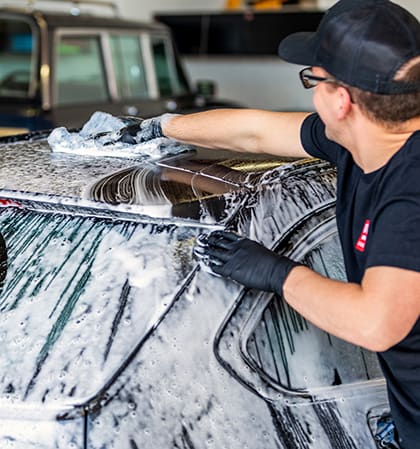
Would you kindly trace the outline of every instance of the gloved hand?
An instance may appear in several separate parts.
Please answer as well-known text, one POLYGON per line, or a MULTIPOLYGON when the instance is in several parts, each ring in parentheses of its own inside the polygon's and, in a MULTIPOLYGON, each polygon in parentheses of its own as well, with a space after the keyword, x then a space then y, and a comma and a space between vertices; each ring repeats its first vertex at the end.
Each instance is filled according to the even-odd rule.
POLYGON ((127 122, 127 126, 120 130, 120 136, 117 140, 129 144, 137 144, 158 138, 165 137, 162 129, 162 125, 179 114, 167 113, 165 114, 151 118, 142 120, 135 117, 120 117, 127 122))
POLYGON ((254 241, 226 231, 215 231, 209 234, 203 234, 198 237, 194 252, 197 258, 210 268, 216 274, 230 278, 248 287, 282 294, 283 285, 288 275, 292 269, 300 264, 286 257, 277 254, 254 241))
MULTIPOLYGON (((133 145, 143 143, 150 140, 163 137, 162 126, 165 122, 172 119, 176 114, 164 114, 160 116, 145 120, 139 117, 131 116, 123 116, 117 117, 105 112, 100 111, 96 111, 78 132, 69 132, 65 127, 60 127, 53 130, 48 138, 48 142, 54 151, 65 152, 71 152, 84 150, 101 148, 107 146, 126 147, 130 144, 133 145)), ((157 147, 162 143, 158 141, 155 146, 157 147)))

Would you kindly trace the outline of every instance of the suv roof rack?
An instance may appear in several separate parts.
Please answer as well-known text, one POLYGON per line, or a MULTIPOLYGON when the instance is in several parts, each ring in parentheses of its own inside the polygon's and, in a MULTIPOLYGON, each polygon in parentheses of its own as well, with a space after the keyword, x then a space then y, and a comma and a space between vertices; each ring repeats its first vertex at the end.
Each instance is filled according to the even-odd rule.
POLYGON ((70 8, 69 12, 72 15, 80 15, 82 11, 83 6, 87 6, 102 7, 107 8, 111 10, 115 16, 119 16, 119 9, 116 3, 112 1, 104 0, 22 0, 17 2, 15 0, 9 5, 15 7, 17 3, 22 3, 22 5, 32 10, 36 8, 40 3, 49 3, 59 5, 65 4, 69 4, 70 8))

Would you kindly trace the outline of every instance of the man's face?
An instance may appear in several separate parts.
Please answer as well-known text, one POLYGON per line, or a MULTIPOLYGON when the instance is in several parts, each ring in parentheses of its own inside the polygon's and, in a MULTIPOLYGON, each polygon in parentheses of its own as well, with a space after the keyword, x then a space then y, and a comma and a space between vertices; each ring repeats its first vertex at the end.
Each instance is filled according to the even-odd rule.
MULTIPOLYGON (((314 88, 313 99, 313 103, 315 108, 326 127, 326 136, 331 140, 337 140, 333 137, 336 136, 335 130, 337 126, 337 121, 334 113, 334 109, 333 105, 335 100, 334 96, 337 86, 331 83, 325 82, 321 82, 314 88)), ((331 78, 330 74, 320 67, 313 67, 313 74, 320 77, 331 78)))

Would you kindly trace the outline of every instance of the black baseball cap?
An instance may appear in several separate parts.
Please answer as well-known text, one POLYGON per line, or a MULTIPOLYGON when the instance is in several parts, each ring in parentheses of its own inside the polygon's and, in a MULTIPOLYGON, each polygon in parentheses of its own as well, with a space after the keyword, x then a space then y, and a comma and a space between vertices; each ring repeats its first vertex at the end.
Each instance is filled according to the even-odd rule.
POLYGON ((420 55, 420 24, 416 18, 405 9, 388 0, 340 0, 327 11, 320 23, 316 32, 302 32, 291 34, 281 41, 279 48, 280 57, 289 62, 302 65, 322 67, 338 80, 363 90, 379 94, 396 94, 416 92, 420 91, 420 82, 406 82, 393 80, 397 72, 406 62, 420 55))

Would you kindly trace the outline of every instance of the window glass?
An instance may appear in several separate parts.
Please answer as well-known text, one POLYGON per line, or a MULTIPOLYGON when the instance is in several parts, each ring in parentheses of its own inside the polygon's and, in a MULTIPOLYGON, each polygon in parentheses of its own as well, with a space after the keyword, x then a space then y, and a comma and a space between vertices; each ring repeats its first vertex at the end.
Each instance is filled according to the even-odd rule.
POLYGON ((148 98, 148 92, 145 69, 140 43, 139 36, 119 35, 113 35, 111 38, 111 47, 113 63, 119 97, 123 99, 138 98, 148 98))
POLYGON ((187 93, 188 89, 184 78, 181 72, 178 68, 174 59, 169 42, 166 39, 157 37, 152 37, 152 45, 153 55, 158 84, 159 92, 161 96, 178 95, 187 93))
MULTIPOLYGON (((375 354, 345 342, 322 331, 307 321, 285 303, 281 298, 274 296, 265 309, 258 323, 247 342, 248 355, 259 369, 274 382, 286 388, 294 390, 303 390, 357 382, 382 377, 378 362, 375 354)), ((309 248, 304 257, 303 262, 321 274, 338 279, 345 279, 344 265, 337 233, 333 233, 309 248)))
POLYGON ((58 46, 58 52, 56 73, 57 91, 57 103, 61 105, 95 102, 104 102, 108 100, 108 94, 106 82, 106 76, 101 53, 100 41, 98 36, 61 36, 58 46))
POLYGON ((46 213, 11 207, 0 209, 0 331, 1 339, 0 364, 2 371, 0 378, 0 391, 13 391, 16 398, 28 398, 57 404, 80 403, 96 395, 107 381, 130 359, 132 352, 166 312, 194 267, 191 251, 198 229, 170 225, 136 222, 113 218, 99 218, 77 214, 74 208, 60 212, 46 213))
POLYGON ((32 33, 30 25, 23 21, 10 18, 0 18, 0 96, 9 97, 25 97, 29 96, 30 84, 34 74, 33 59, 33 53, 35 46, 35 38, 32 33))

